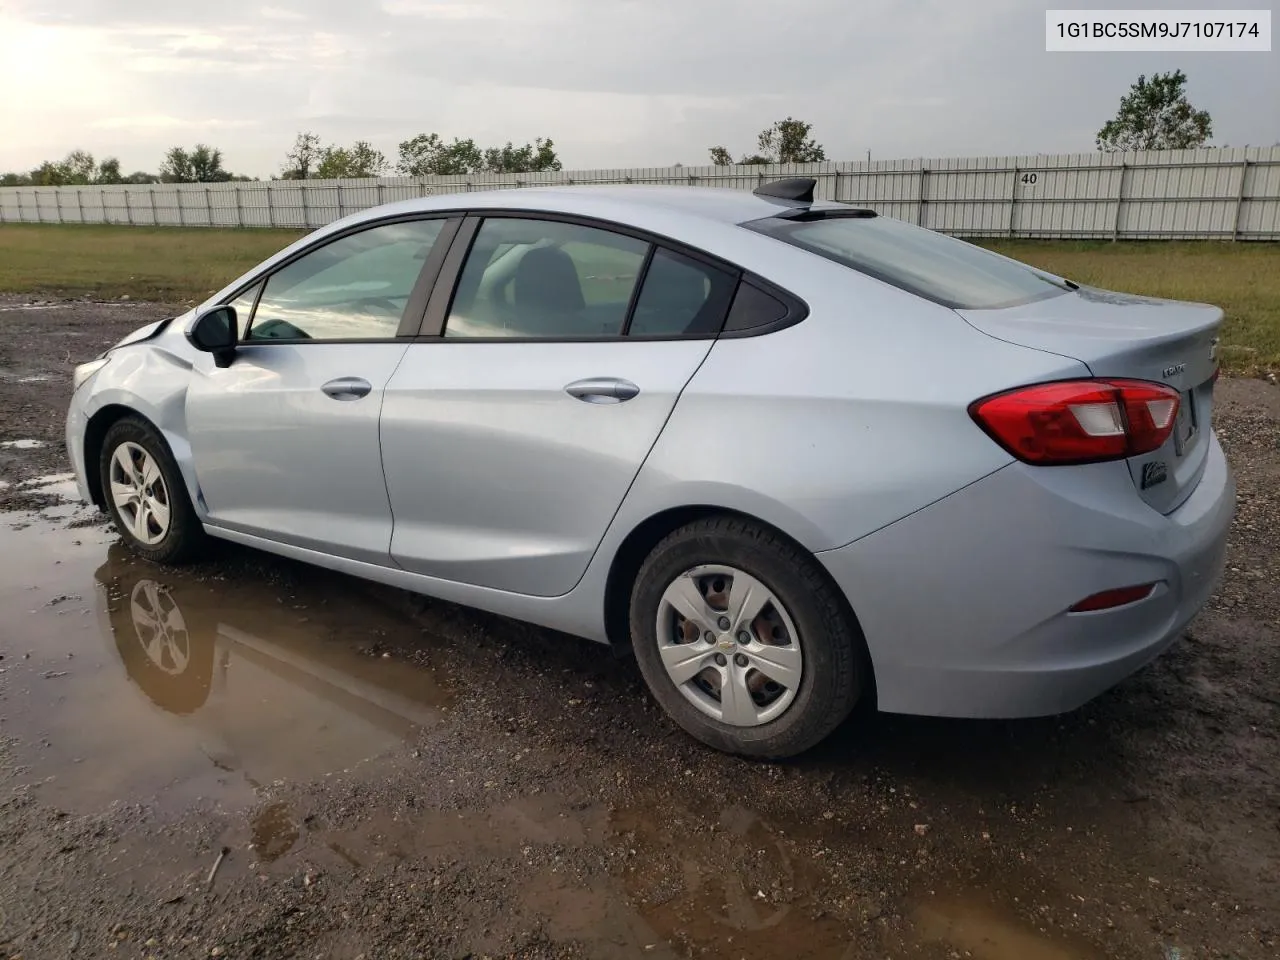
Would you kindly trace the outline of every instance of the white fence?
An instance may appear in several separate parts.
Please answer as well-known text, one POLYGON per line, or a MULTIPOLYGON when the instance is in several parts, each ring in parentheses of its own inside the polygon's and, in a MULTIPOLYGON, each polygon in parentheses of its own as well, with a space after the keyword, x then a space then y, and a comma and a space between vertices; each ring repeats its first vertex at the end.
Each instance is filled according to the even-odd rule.
POLYGON ((312 228, 380 203, 429 195, 553 184, 627 183, 698 185, 746 190, 777 176, 816 176, 819 197, 867 206, 881 213, 958 236, 1135 239, 1206 238, 1280 240, 1280 147, 1263 148, 1206 148, 1197 150, 823 163, 802 165, 644 168, 505 175, 483 174, 441 177, 62 187, 0 187, 0 222, 87 223, 245 227, 312 228))

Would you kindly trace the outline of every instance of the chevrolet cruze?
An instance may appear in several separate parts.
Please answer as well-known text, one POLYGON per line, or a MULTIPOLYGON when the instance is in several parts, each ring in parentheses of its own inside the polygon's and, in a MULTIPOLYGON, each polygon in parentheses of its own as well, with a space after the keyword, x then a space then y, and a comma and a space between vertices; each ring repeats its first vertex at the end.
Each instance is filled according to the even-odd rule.
POLYGON ((212 536, 631 649, 654 696, 680 726, 709 745, 746 756, 781 758, 813 746, 863 702, 887 711, 959 717, 1019 717, 1073 710, 1165 650, 1208 598, 1221 571, 1235 490, 1212 424, 1219 308, 1094 290, 960 241, 852 206, 813 200, 813 180, 767 183, 754 192, 674 187, 567 187, 438 196, 377 207, 329 224, 270 258, 188 313, 141 329, 76 372, 66 438, 82 496, 109 512, 123 540, 142 557, 169 564, 193 557, 212 536))

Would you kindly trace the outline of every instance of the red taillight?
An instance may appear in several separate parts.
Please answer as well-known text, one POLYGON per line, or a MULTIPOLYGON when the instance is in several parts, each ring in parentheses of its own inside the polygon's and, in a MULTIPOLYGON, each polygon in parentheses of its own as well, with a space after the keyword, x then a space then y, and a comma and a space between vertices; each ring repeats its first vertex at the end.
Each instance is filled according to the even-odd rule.
POLYGON ((1151 583, 1143 585, 1124 587, 1100 592, 1085 598, 1069 608, 1069 612, 1077 613, 1098 611, 1126 605, 1147 598, 1155 588, 1156 584, 1151 583))
POLYGON ((969 409, 971 415, 986 432, 1012 454, 1025 462, 1042 465, 1078 464, 1131 457, 1156 450, 1165 443, 1174 429, 1180 398, 1176 390, 1161 384, 1146 381, 1113 379, 1055 382, 1020 388, 974 402, 969 409))

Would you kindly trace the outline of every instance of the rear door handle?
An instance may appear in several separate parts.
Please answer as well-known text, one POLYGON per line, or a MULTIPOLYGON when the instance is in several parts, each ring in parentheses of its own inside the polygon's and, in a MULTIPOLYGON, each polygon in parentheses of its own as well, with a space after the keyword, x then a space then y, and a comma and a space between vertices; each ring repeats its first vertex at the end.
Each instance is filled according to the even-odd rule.
POLYGON ((369 394, 372 388, 371 384, 362 378, 354 377, 342 377, 327 382, 320 387, 324 393, 334 399, 342 401, 350 401, 359 399, 369 394))
POLYGON ((569 395, 588 403, 619 403, 633 398, 639 394, 640 390, 636 384, 622 378, 602 377, 578 380, 566 385, 565 390, 569 395))

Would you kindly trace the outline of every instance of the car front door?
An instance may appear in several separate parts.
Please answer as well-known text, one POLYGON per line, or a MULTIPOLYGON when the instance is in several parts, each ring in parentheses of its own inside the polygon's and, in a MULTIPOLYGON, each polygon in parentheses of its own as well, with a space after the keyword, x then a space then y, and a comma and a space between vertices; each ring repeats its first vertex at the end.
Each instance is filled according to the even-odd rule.
POLYGON ((384 388, 410 343, 403 326, 416 332, 439 261, 458 221, 419 219, 384 223, 344 235, 309 250, 273 272, 235 300, 243 333, 232 363, 221 369, 207 353, 198 356, 186 402, 187 425, 201 496, 211 524, 289 544, 370 562, 387 564, 392 522, 381 464, 378 423, 384 388))
POLYGON ((737 272, 651 244, 647 239, 580 223, 504 215, 466 222, 449 261, 466 252, 460 266, 447 266, 425 317, 424 332, 439 335, 411 345, 387 387, 381 426, 383 461, 395 520, 391 555, 405 569, 447 580, 536 596, 563 595, 578 582, 685 385, 708 354, 737 284, 737 272), (459 276, 452 298, 444 287, 452 269, 459 276))

